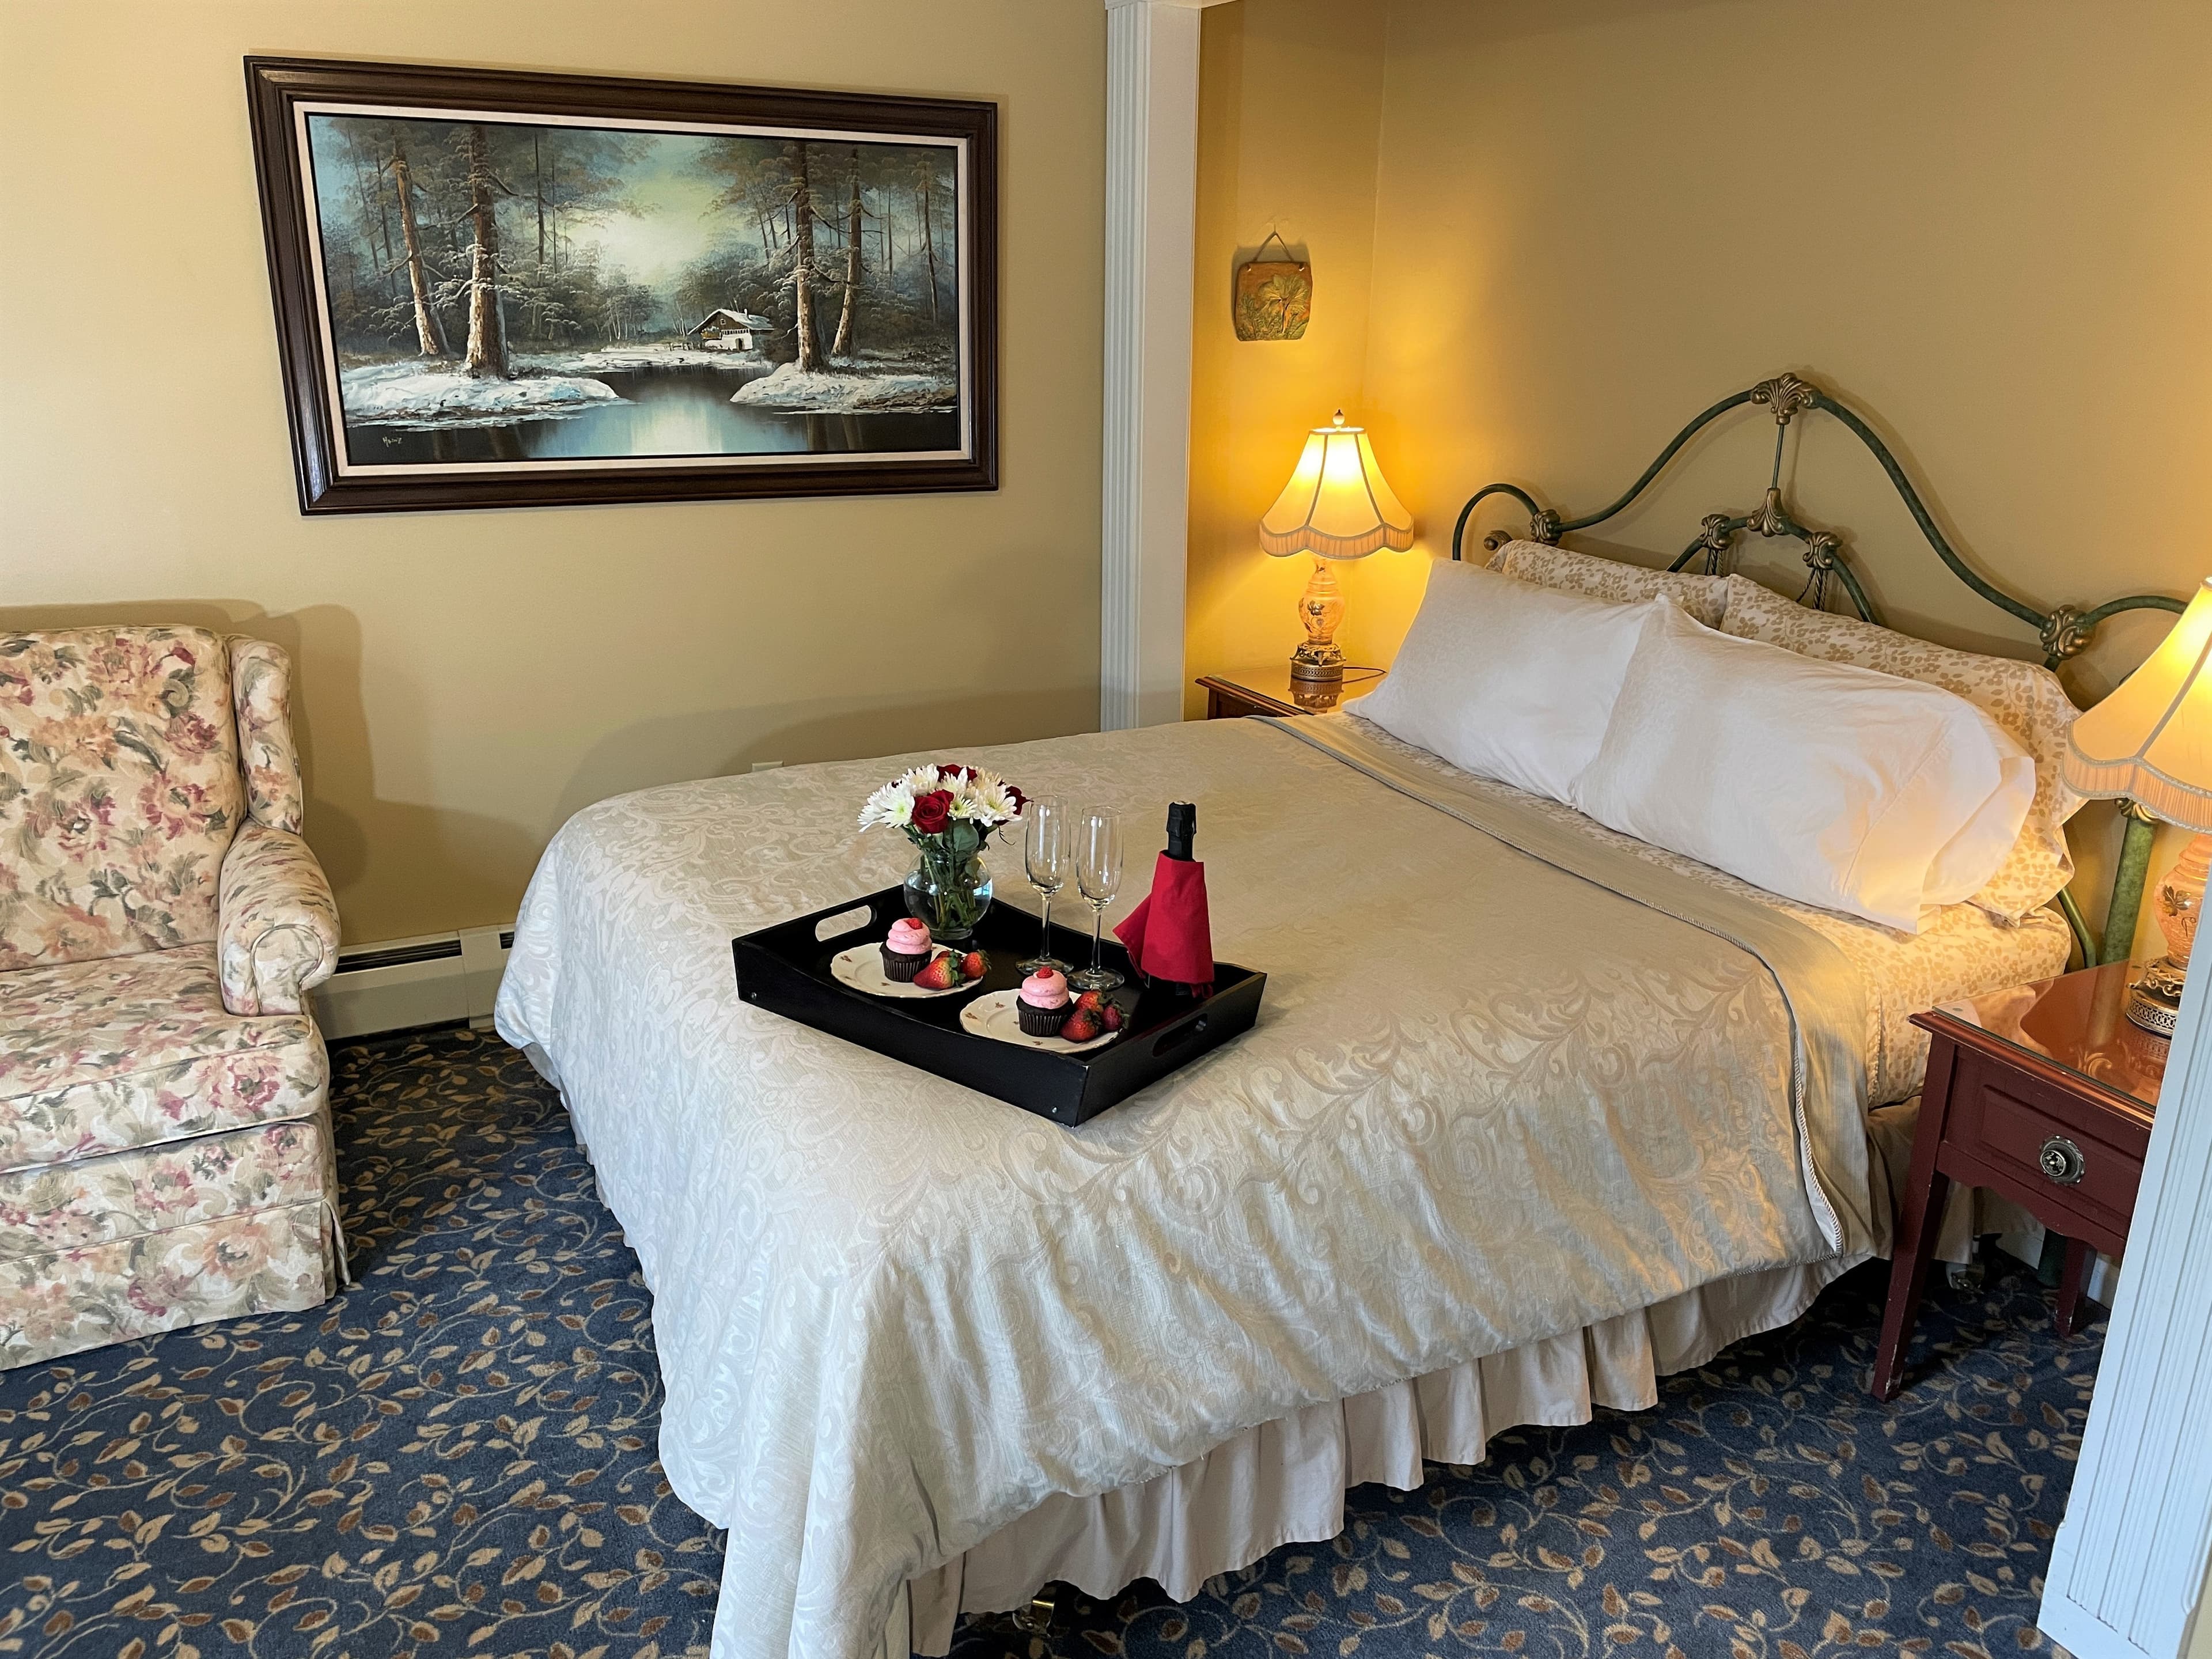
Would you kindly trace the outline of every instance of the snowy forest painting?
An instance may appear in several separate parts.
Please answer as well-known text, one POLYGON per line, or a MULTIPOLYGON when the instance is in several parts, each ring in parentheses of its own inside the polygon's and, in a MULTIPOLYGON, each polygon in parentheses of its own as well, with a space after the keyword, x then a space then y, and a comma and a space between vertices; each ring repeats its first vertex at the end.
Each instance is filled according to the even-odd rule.
POLYGON ((293 181, 305 246, 293 270, 271 210, 271 251, 282 332, 296 380, 302 344, 317 358, 312 397, 293 398, 304 504, 310 510, 992 485, 996 430, 987 410, 994 307, 988 303, 991 106, 939 100, 854 99, 850 121, 821 125, 825 94, 805 94, 811 121, 779 120, 760 90, 258 60, 249 64, 260 143, 283 108, 283 171, 261 151, 265 207, 293 181), (413 85, 404 102, 361 97, 354 82, 503 82, 496 104, 472 109, 437 85, 413 85), (574 114, 580 87, 610 99, 605 117, 574 114), (544 112, 517 106, 518 82, 549 89, 544 112), (736 118, 701 119, 702 102, 736 118))

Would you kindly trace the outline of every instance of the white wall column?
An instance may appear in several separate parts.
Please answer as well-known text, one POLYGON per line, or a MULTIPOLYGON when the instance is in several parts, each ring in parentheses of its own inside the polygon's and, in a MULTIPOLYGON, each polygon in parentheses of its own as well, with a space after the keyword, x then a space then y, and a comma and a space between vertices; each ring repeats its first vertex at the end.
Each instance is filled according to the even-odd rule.
MULTIPOLYGON (((2194 963, 2165 1077, 2074 1486, 2055 1543, 2038 1622, 2041 1629, 2081 1659, 2178 1659, 2193 1626, 2205 1626, 2212 1613, 2198 1604, 2212 1548, 2212 959, 2194 963)), ((2208 1650, 2205 1630, 2198 1628, 2194 1652, 2208 1650)))
POLYGON ((1182 713, 1200 9, 1221 0, 1106 0, 1109 33, 1102 562, 1101 727, 1110 730, 1177 720, 1182 713))

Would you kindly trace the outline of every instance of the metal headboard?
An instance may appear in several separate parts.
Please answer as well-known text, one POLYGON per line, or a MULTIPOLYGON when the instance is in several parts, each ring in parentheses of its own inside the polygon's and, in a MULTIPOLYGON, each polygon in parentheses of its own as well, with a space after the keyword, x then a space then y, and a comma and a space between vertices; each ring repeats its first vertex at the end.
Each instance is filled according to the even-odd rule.
MULTIPOLYGON (((1601 524, 1630 507, 1692 439, 1718 417, 1744 404, 1759 404, 1771 410, 1777 425, 1773 468, 1760 506, 1746 514, 1710 514, 1701 520, 1698 535, 1667 568, 1680 572, 1701 558, 1705 574, 1726 574, 1739 536, 1747 531, 1768 538, 1788 537, 1800 540, 1808 579, 1799 602, 1823 609, 1832 575, 1859 617, 1872 623, 1880 621, 1835 532, 1804 526, 1783 501, 1781 471, 1789 424, 1802 410, 1829 413, 1856 434, 1877 459, 1933 550, 1949 571, 1983 599, 2034 629, 2050 669, 2085 650, 2105 619, 2129 610, 2184 611, 2183 600, 2163 595, 2132 595, 2084 610, 2063 604, 2046 612, 2006 592, 1973 570, 1948 544, 1898 460, 1861 415, 1804 380, 1786 372, 1714 404, 1685 426, 1624 494, 1598 512, 1567 521, 1515 484, 1498 481, 1479 489, 1462 507, 1453 531, 1451 558, 1462 560, 1465 532, 1478 505, 1492 495, 1509 495, 1530 513, 1527 539, 1555 545, 1562 536, 1601 524)), ((2058 902, 2088 963, 2126 958, 2131 948, 2150 852, 2151 820, 2135 803, 2123 801, 2127 826, 2107 918, 2105 947, 2100 953, 2069 890, 2058 902)), ((1492 551, 1510 538, 1494 532, 1484 542, 1492 551)))

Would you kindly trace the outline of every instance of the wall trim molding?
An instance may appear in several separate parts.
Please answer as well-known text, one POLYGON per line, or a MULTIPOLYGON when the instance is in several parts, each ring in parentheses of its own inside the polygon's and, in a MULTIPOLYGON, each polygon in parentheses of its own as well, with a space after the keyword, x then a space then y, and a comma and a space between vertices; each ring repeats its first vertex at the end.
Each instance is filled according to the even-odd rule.
POLYGON ((2212 1019, 2206 1008, 2212 973, 2190 978, 2161 1093, 2073 1486, 2046 1576, 2038 1626, 2081 1659, 2176 1659, 2191 1642, 2212 1545, 2212 1019))
POLYGON ((1181 720, 1182 707, 1200 10, 1223 0, 1105 0, 1108 15, 1100 727, 1108 731, 1181 720))

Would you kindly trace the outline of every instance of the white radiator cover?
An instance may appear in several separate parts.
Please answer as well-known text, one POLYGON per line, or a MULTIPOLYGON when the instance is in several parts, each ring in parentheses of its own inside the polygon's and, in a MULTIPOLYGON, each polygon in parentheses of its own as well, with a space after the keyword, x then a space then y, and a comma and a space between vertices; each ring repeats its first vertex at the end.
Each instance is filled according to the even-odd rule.
POLYGON ((475 1030, 489 1030, 513 934, 512 924, 349 946, 341 950, 337 972, 312 994, 313 1017, 325 1038, 335 1040, 465 1021, 475 1030))

